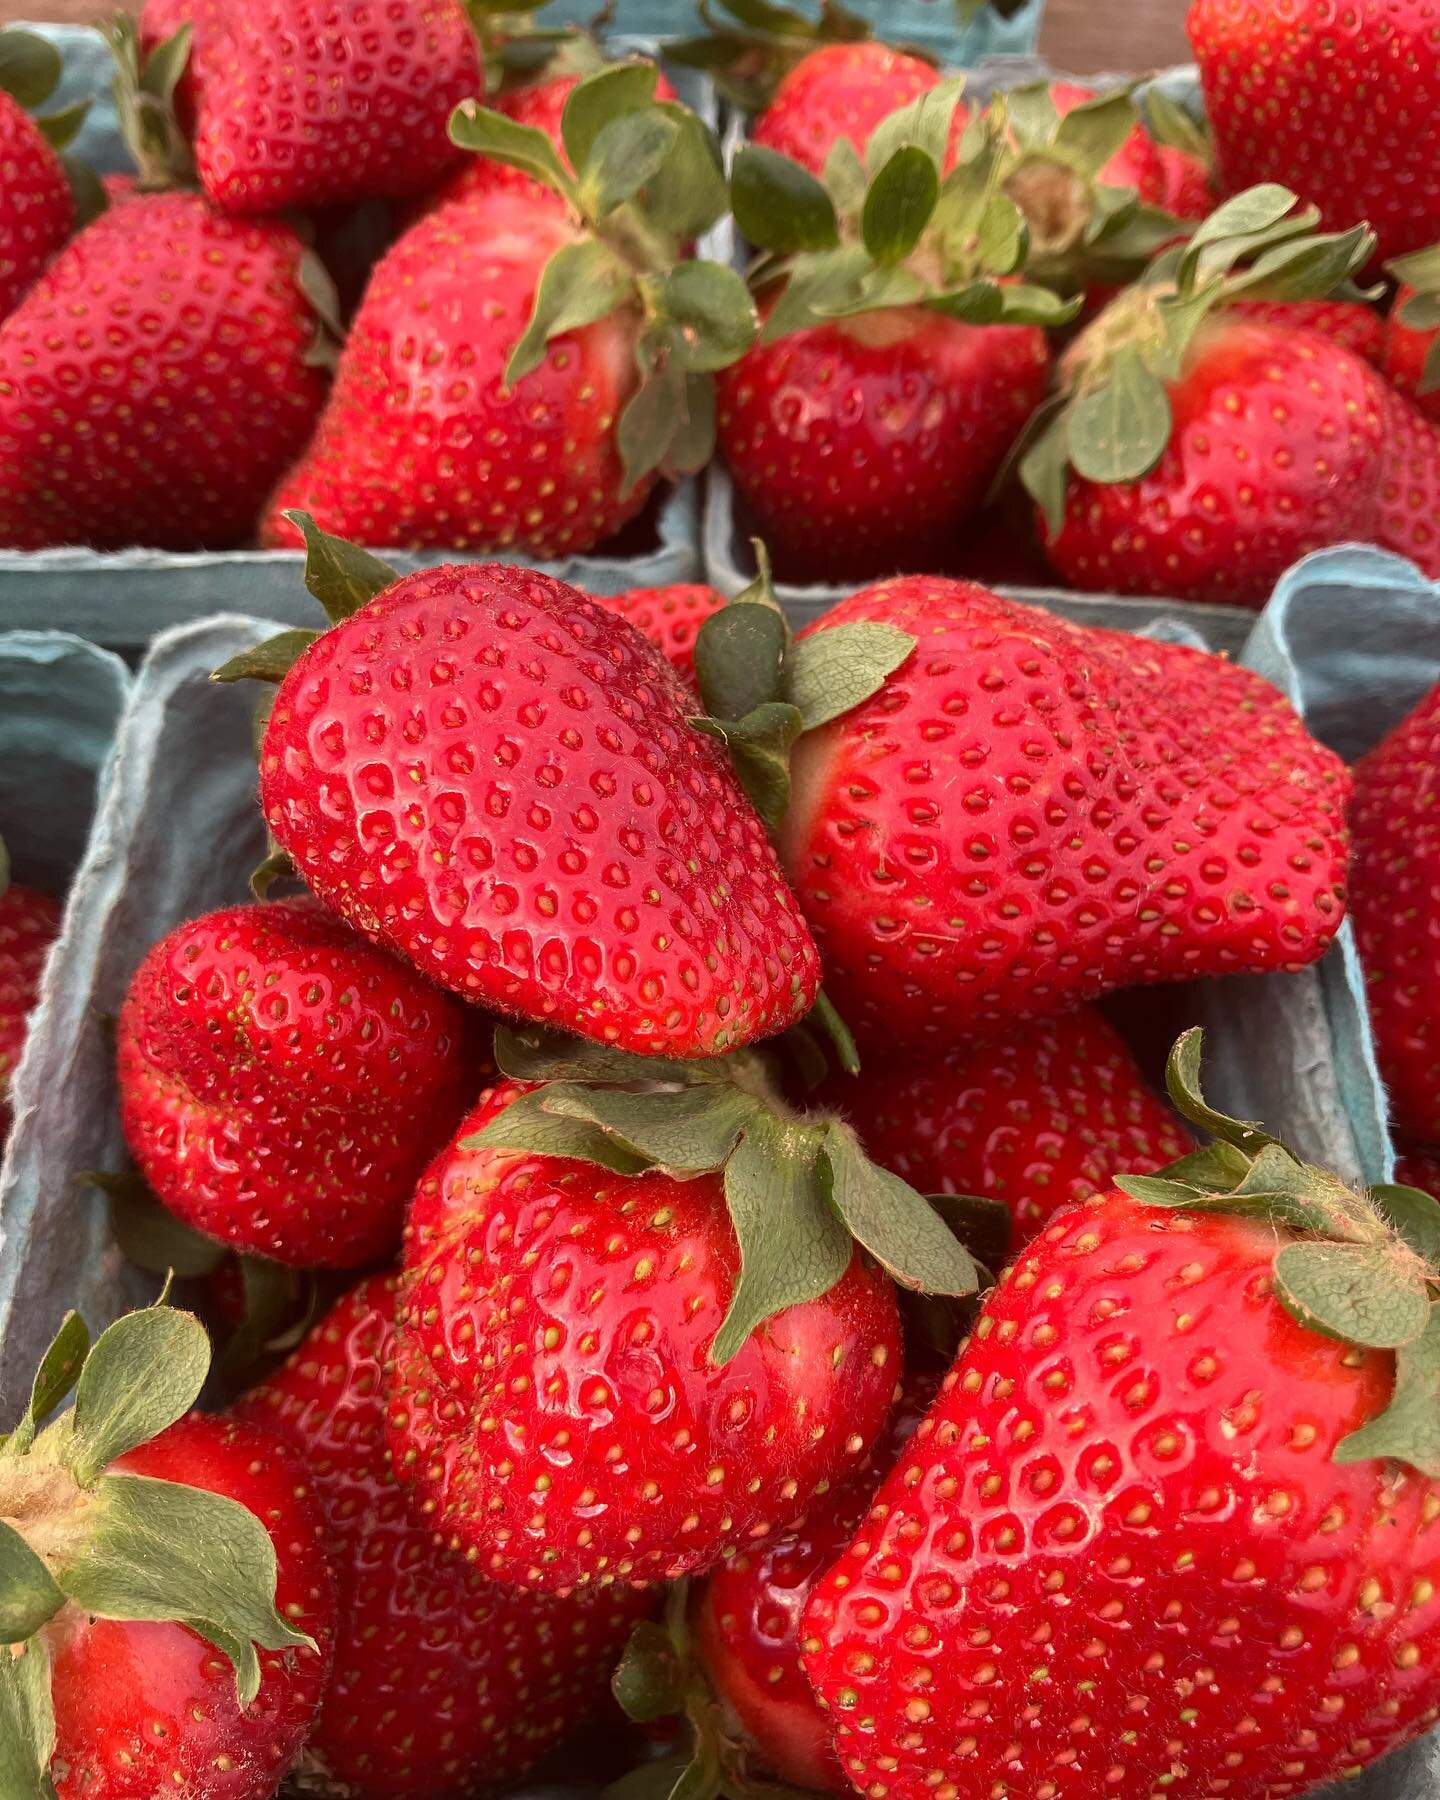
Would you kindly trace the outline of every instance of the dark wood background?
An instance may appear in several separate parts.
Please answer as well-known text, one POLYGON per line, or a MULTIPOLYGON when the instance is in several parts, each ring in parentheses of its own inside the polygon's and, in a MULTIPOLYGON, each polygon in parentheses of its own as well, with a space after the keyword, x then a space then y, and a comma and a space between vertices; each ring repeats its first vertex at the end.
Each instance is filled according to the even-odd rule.
MULTIPOLYGON (((1187 0, 1084 0, 1049 0, 1041 50, 1054 67, 1076 72, 1104 69, 1138 70, 1189 59, 1182 25, 1187 0)), ((93 0, 0 0, 0 23, 18 19, 83 21, 114 12, 116 0, 93 0)))

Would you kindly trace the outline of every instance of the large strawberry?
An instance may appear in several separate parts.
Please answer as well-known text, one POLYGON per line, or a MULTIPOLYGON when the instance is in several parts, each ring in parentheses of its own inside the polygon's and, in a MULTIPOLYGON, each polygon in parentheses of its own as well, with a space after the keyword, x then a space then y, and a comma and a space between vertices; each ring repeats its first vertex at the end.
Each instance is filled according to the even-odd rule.
POLYGON ((1124 1041, 1100 1013, 1086 1008, 979 1048, 965 1048, 938 1059, 867 1062, 860 1078, 834 1079, 825 1093, 854 1125, 871 1157, 924 1193, 974 1194, 1003 1202, 1011 1214, 1016 1246, 1034 1236, 1057 1210, 1107 1188, 1119 1172, 1148 1173, 1184 1154, 1191 1141, 1170 1110, 1150 1090, 1124 1041))
POLYGON ((809 1009, 819 982, 818 957, 759 820, 746 802, 722 752, 687 723, 696 705, 672 667, 622 617, 548 576, 502 565, 449 566, 404 576, 303 523, 312 541, 310 580, 322 592, 326 570, 336 576, 335 627, 294 655, 309 634, 286 634, 270 667, 264 649, 224 672, 284 674, 261 746, 261 797, 268 825, 315 893, 369 937, 400 951, 437 982, 475 1001, 641 1051, 703 1056, 785 1029, 809 1009))
POLYGON ((452 1541, 498 1581, 549 1589, 673 1579, 795 1522, 819 1493, 861 1467, 890 1407, 899 1370, 899 1323, 891 1285, 856 1240, 907 1284, 963 1293, 976 1279, 968 1257, 914 1190, 866 1162, 852 1133, 830 1118, 797 1116, 776 1099, 765 1064, 752 1051, 707 1065, 660 1062, 500 1033, 500 1063, 516 1077, 486 1097, 421 1183, 407 1238, 397 1386, 390 1419, 394 1465, 452 1541))
POLYGON ((466 1009, 308 900, 251 904, 219 910, 179 926, 148 953, 133 978, 118 1024, 120 1113, 130 1148, 148 1184, 168 1208, 188 1224, 231 1247, 300 1267, 359 1268, 393 1251, 416 1177, 472 1096, 466 1009))
POLYGON ((36 120, 29 110, 49 97, 60 77, 60 58, 53 45, 31 33, 10 29, 0 32, 0 167, 5 173, 0 192, 0 320, 11 311, 67 238, 75 222, 76 208, 65 166, 54 141, 57 136, 63 144, 70 126, 79 121, 61 115, 49 120, 36 120))
POLYGON ((1196 1086, 1199 1033, 1188 1035, 1171 1063, 1176 1100, 1220 1141, 1157 1177, 1135 1177, 1056 1219, 997 1285, 933 1408, 846 1554, 818 1586, 806 1614, 805 1667, 830 1714, 841 1761, 856 1787, 905 1800, 951 1791, 1059 1796, 1297 1794, 1363 1766, 1432 1723, 1440 1712, 1440 1442, 1434 1403, 1440 1321, 1435 1309, 1440 1207, 1414 1190, 1381 1191, 1388 1214, 1264 1134, 1206 1109, 1196 1086))
POLYGON ((1328 947, 1344 912, 1346 774, 1338 759, 1310 738, 1288 702, 1264 679, 1193 649, 1080 626, 959 582, 913 577, 863 590, 802 633, 800 644, 863 620, 909 631, 921 646, 861 707, 801 737, 794 753, 793 801, 780 833, 784 863, 825 957, 827 987, 858 1035, 924 1053, 1136 983, 1304 966, 1328 947))
POLYGON ((1438 685, 1356 766, 1351 821, 1354 838, 1352 900, 1357 940, 1365 970, 1371 1020, 1393 1115, 1399 1128, 1425 1143, 1440 1144, 1440 903, 1440 820, 1435 809, 1440 785, 1440 692, 1438 685))
POLYGON ((713 439, 712 373, 742 353, 757 331, 753 304, 734 270, 683 256, 684 245, 721 215, 726 193, 715 136, 685 107, 657 100, 655 64, 637 61, 604 68, 571 90, 561 120, 568 165, 546 131, 474 104, 456 113, 455 141, 548 185, 565 203, 553 210, 506 189, 481 192, 429 213, 404 234, 375 270, 340 360, 335 389, 311 448, 280 485, 263 530, 267 543, 295 543, 285 511, 311 511, 326 529, 375 545, 517 549, 536 558, 585 552, 639 514, 661 474, 693 473, 708 460, 713 439))
POLYGON ((707 619, 726 605, 725 597, 705 583, 676 583, 655 587, 638 587, 612 595, 595 596, 600 605, 623 616, 658 648, 687 683, 695 683, 694 657, 697 635, 707 619))
POLYGON ((642 1600, 617 1592, 565 1600, 518 1594, 495 1585, 435 1544, 428 1526, 410 1517, 385 1455, 382 1372, 392 1353, 395 1282, 379 1275, 354 1288, 308 1335, 282 1369, 244 1398, 235 1411, 285 1438, 308 1467, 325 1514, 326 1544, 338 1587, 334 1675, 302 1762, 305 1791, 344 1794, 351 1800, 448 1800, 506 1786, 578 1727, 606 1691, 609 1673, 642 1600))
POLYGON ((9 866, 4 844, 0 840, 0 1146, 8 1132, 11 1119, 8 1091, 24 1047, 29 1017, 34 1008, 50 947, 59 931, 61 908, 52 897, 9 880, 9 866))
POLYGON ((207 1375, 210 1347, 198 1321, 163 1304, 120 1320, 88 1352, 85 1326, 72 1313, 42 1363, 29 1407, 0 1450, 0 1519, 4 1519, 6 1653, 0 1660, 6 1795, 58 1794, 60 1800, 147 1800, 172 1791, 203 1800, 270 1800, 313 1724, 330 1667, 334 1592, 322 1548, 322 1519, 304 1469, 279 1439, 251 1424, 187 1414, 207 1375), (45 1423, 74 1389, 74 1410, 45 1423))
POLYGON ((1341 231, 1367 219, 1375 230, 1381 259, 1413 251, 1440 238, 1440 64, 1435 54, 1435 19, 1430 0, 1359 0, 1338 9, 1326 0, 1192 0, 1186 24, 1200 71, 1222 182, 1230 192, 1261 182, 1279 182, 1318 206, 1328 226, 1341 231))
POLYGON ((822 174, 835 143, 842 140, 860 155, 875 128, 889 115, 939 86, 942 77, 933 64, 874 40, 824 45, 805 54, 781 79, 769 104, 754 123, 752 142, 787 157, 817 176, 822 174))

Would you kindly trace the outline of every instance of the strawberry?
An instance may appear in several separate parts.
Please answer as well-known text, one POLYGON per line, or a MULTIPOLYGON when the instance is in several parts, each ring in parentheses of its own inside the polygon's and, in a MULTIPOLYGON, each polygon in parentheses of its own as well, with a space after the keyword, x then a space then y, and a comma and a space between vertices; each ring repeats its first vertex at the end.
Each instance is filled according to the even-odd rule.
POLYGON ((466 1010, 308 900, 244 905, 212 912, 178 927, 147 953, 133 979, 119 1018, 118 1049, 121 1120, 132 1152, 149 1186, 174 1214, 211 1238, 272 1260, 302 1267, 358 1268, 393 1251, 416 1176, 471 1096, 466 1010))
POLYGON ((1231 314, 1250 321, 1272 325, 1286 331, 1303 331, 1324 337, 1373 366, 1384 369, 1386 354, 1386 325, 1380 314, 1366 304, 1344 299, 1321 300, 1237 300, 1229 310, 1231 314))
POLYGON ((1209 1111, 1198 1092, 1199 1032, 1178 1045, 1169 1076, 1179 1105, 1221 1140, 1161 1177, 1134 1178, 1055 1219, 993 1290, 944 1387, 846 1554, 816 1587, 804 1620, 804 1665, 834 1725, 836 1751, 855 1786, 905 1800, 944 1791, 1049 1793, 1090 1800, 1117 1793, 1300 1793, 1368 1763, 1440 1715, 1440 1557, 1431 1528, 1440 1514, 1440 1453, 1431 1401, 1440 1317, 1433 1312, 1440 1208, 1409 1190, 1384 1190, 1403 1237, 1377 1207, 1260 1131, 1209 1111))
MULTIPOLYGON (((359 561, 339 582, 338 623, 295 658, 295 634, 281 640, 280 685, 261 747, 261 799, 267 822, 314 892, 367 936, 398 951, 439 984, 504 1012, 544 1020, 637 1051, 702 1057, 784 1029, 808 1010, 819 984, 818 958, 765 835, 719 749, 686 723, 696 706, 675 672, 626 620, 549 576, 495 564, 445 567, 404 576, 301 521, 312 542, 310 580, 318 593, 337 556, 359 561)), ((244 657, 223 675, 255 672, 244 657)))
POLYGON ((1185 1154, 1191 1141, 1172 1113, 1148 1088, 1126 1044, 1100 1013, 1086 1008, 979 1048, 964 1048, 940 1059, 867 1066, 861 1079, 832 1080, 826 1094, 855 1127, 871 1157, 924 1193, 974 1194, 1003 1201, 1011 1213, 1017 1247, 1043 1228, 1056 1211, 1106 1188, 1118 1172, 1148 1173, 1185 1154))
POLYGON ((194 194, 141 195, 93 221, 65 248, 0 328, 0 544, 27 549, 82 542, 103 549, 142 543, 170 549, 220 548, 247 540, 267 490, 307 438, 324 394, 323 372, 307 360, 319 320, 300 290, 304 247, 293 229, 275 220, 231 221, 194 194))
MULTIPOLYGON (((822 173, 835 142, 844 140, 859 154, 881 120, 939 86, 942 76, 932 64, 873 40, 823 45, 800 59, 780 81, 768 106, 754 122, 752 142, 789 158, 818 177, 822 173)), ((955 136, 963 127, 964 111, 956 109, 955 136)))
POLYGON ((1175 146, 1162 144, 1156 147, 1161 167, 1162 187, 1157 197, 1159 205, 1182 220, 1201 220, 1213 210, 1215 201, 1210 168, 1200 156, 1175 146))
POLYGON ((23 1052, 29 1018, 39 998, 39 989, 50 948, 60 929, 61 906, 45 893, 8 881, 8 861, 0 841, 0 1146, 12 1122, 8 1096, 10 1084, 23 1052))
POLYGON ((1262 182, 1280 182, 1320 208, 1326 226, 1342 231, 1366 219, 1376 232, 1380 259, 1414 251, 1440 237, 1440 64, 1435 55, 1435 20, 1430 0, 1361 0, 1338 11, 1326 0, 1191 0, 1186 24, 1199 68, 1223 187, 1230 192, 1262 182))
POLYGON ((1425 1147, 1401 1143, 1396 1168, 1396 1179, 1398 1183, 1418 1188, 1432 1196, 1440 1195, 1440 1152, 1425 1147))
POLYGON ((10 29, 0 31, 0 166, 5 172, 0 196, 0 319, 12 311, 69 235, 75 223, 76 207, 63 161, 46 130, 53 132, 60 121, 37 121, 27 109, 49 97, 60 77, 60 58, 52 45, 32 33, 10 29))
POLYGON ((566 143, 582 166, 573 174, 545 131, 474 104, 460 111, 453 126, 456 142, 545 184, 565 203, 551 210, 510 189, 481 191, 420 218, 378 264, 339 362, 334 392, 310 450, 282 482, 261 530, 267 544, 295 543, 285 512, 308 510, 329 530, 375 545, 517 549, 534 558, 591 550, 640 513, 661 474, 692 474, 708 460, 713 436, 712 375, 748 347, 758 326, 744 282, 731 268, 683 257, 683 246, 715 221, 726 204, 715 136, 687 108, 656 100, 656 66, 640 61, 607 66, 572 89, 561 118, 566 143))
POLYGON ((859 1037, 925 1053, 1137 983, 1305 965, 1324 952, 1342 920, 1346 853, 1343 807, 1349 783, 1340 761, 1309 737, 1287 701, 1263 679, 1196 650, 1077 625, 963 583, 912 577, 862 590, 803 632, 799 644, 863 620, 910 631, 923 646, 860 707, 802 737, 793 755, 793 803, 781 829, 782 858, 825 958, 827 989, 859 1037))
POLYGON ((695 683, 694 653, 697 634, 707 619, 726 605, 724 596, 705 584, 677 583, 656 587, 639 587, 613 595, 595 595, 598 604, 624 617, 660 650, 689 686, 695 683))
POLYGON ((337 1582, 336 1670, 301 1765, 306 1791, 401 1800, 454 1800, 513 1782, 582 1721, 606 1693, 608 1675, 642 1600, 618 1593, 563 1600, 518 1594, 492 1584, 461 1560, 432 1545, 430 1529, 409 1517, 385 1456, 382 1372, 393 1351, 394 1278, 377 1275, 351 1291, 310 1333, 282 1369, 242 1399, 235 1412, 284 1438, 307 1466, 324 1509, 326 1545, 337 1582))
POLYGON ((485 90, 481 56, 460 0, 253 0, 241 7, 212 4, 177 9, 172 0, 152 0, 140 27, 145 41, 162 40, 189 12, 193 30, 190 101, 195 117, 195 163, 207 197, 226 213, 259 214, 373 198, 402 199, 430 187, 457 158, 446 129, 453 108, 485 90))
POLYGON ((303 1468, 279 1439, 254 1425, 186 1413, 207 1375, 210 1348, 199 1322, 162 1304, 118 1321, 88 1352, 85 1327, 72 1313, 42 1363, 30 1407, 0 1451, 0 1514, 5 1518, 7 1627, 14 1644, 0 1666, 6 1721, 7 1793, 57 1793, 60 1800, 147 1800, 169 1791, 205 1800, 270 1800, 315 1720, 330 1668, 334 1602, 318 1507, 303 1468), (44 1424, 73 1388, 74 1410, 44 1424))
POLYGON ((1440 773, 1435 764, 1440 746, 1440 686, 1434 687, 1355 768, 1351 823, 1354 839, 1352 901, 1356 938, 1366 975, 1370 1014, 1380 1064, 1397 1128, 1424 1143, 1440 1144, 1440 1025, 1436 1018, 1436 996, 1440 989, 1440 917, 1435 900, 1440 874, 1440 825, 1435 809, 1440 773))
POLYGON ((1403 285, 1396 293, 1384 325, 1383 370, 1388 381, 1400 392, 1413 398, 1422 412, 1431 419, 1440 420, 1440 393, 1430 371, 1432 353, 1440 337, 1440 323, 1419 323, 1428 313, 1421 314, 1417 304, 1421 298, 1414 287, 1403 285))

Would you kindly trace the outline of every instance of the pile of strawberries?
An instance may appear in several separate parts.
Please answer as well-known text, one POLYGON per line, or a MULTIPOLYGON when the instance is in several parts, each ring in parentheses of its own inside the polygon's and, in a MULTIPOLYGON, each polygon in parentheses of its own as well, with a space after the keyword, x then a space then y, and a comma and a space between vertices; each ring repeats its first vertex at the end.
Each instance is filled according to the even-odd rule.
MULTIPOLYGON (((1195 0, 1217 154, 1173 105, 1044 85, 977 105, 925 62, 861 38, 797 54, 782 10, 733 5, 740 23, 682 51, 768 103, 732 167, 654 65, 438 0, 151 0, 139 30, 114 27, 119 97, 139 170, 75 236, 68 184, 0 223, 0 270, 20 296, 0 329, 0 535, 9 543, 300 543, 324 625, 261 641, 214 673, 257 688, 258 807, 271 841, 250 899, 158 932, 113 1023, 119 1111, 134 1169, 84 1173, 110 1193, 118 1247, 164 1288, 97 1338, 67 1316, 0 1448, 0 1800, 475 1800, 562 1765, 620 1800, 773 1800, 797 1790, 907 1800, 1286 1800, 1365 1767, 1440 1721, 1440 1075, 1440 688, 1351 772, 1263 678, 1198 649, 1075 624, 958 575, 968 557, 1045 553, 1078 582, 1256 602, 1299 551, 1353 533, 1427 553, 1437 429, 1397 384, 1434 317, 1420 151, 1399 213, 1359 192, 1434 138, 1387 129, 1370 161, 1280 167, 1260 69, 1283 70, 1285 94, 1394 79, 1421 105, 1400 0, 1297 22, 1295 0, 1195 0), (1418 1183, 1361 1190, 1205 1099, 1195 1029, 1149 1085, 1113 997, 1213 977, 1295 979, 1329 950, 1351 904, 1372 987, 1377 1044, 1418 1183), (781 572, 842 574, 855 592, 797 635, 777 601, 765 544, 749 589, 643 589, 601 600, 511 559, 396 572, 376 548, 423 545, 546 556, 609 540, 718 439, 781 572), (692 250, 729 208, 755 255, 747 277, 692 250), (1385 258, 1412 291, 1386 330, 1368 283, 1385 258), (378 199, 400 234, 368 272, 378 199)), ((0 879, 0 1101, 60 910, 0 879)), ((53 155, 17 104, 0 117, 37 174, 53 155)), ((10 58, 32 106, 55 74, 23 41, 10 58)))

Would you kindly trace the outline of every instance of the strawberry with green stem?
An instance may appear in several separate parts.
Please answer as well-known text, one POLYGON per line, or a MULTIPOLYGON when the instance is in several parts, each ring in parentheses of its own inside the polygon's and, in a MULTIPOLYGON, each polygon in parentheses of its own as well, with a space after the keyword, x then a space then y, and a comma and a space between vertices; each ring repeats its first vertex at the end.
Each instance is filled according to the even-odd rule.
POLYGON ((592 549, 639 513, 660 478, 696 473, 708 461, 714 439, 713 374, 745 351, 757 330, 753 302, 736 271, 685 255, 684 247, 720 217, 728 201, 718 145, 707 125, 677 101, 658 101, 656 65, 636 60, 603 68, 574 87, 562 112, 563 159, 547 132, 475 103, 457 109, 451 128, 455 143, 539 180, 565 201, 563 210, 538 209, 521 195, 497 190, 443 207, 412 226, 377 267, 341 357, 334 392, 311 448, 281 484, 262 530, 268 543, 296 542, 286 511, 310 511, 326 529, 373 545, 514 548, 536 558, 592 549))
POLYGON ((28 1408, 0 1449, 0 1549, 5 1565, 5 1655, 0 1656, 0 1758, 6 1794, 77 1800, 142 1800, 171 1789, 214 1800, 270 1800, 313 1724, 330 1666, 333 1592, 322 1549, 320 1515, 303 1470, 277 1438, 253 1426, 190 1414, 209 1367, 209 1345, 199 1321, 162 1303, 118 1321, 90 1347, 85 1326, 70 1314, 40 1365, 28 1408), (74 1407, 54 1416, 73 1391, 74 1407))
MULTIPOLYGON (((8 27, 0 33, 0 163, 6 174, 0 197, 0 319, 12 310, 71 233, 77 218, 77 194, 86 174, 61 155, 82 124, 87 108, 83 105, 38 118, 32 114, 51 97, 62 75, 61 56, 53 44, 33 33, 8 27)), ((87 209, 95 204, 93 175, 83 191, 87 209)))
POLYGON ((1440 245, 1433 245, 1389 262, 1387 270, 1400 284, 1386 320, 1383 366, 1385 376, 1399 391, 1411 397, 1426 417, 1440 421, 1440 298, 1440 245))
POLYGON ((24 1049, 30 1017, 39 998, 40 984, 51 946, 60 931, 61 907, 51 896, 10 880, 10 865, 4 842, 0 838, 0 1147, 8 1133, 11 1120, 9 1090, 24 1049))
POLYGON ((1177 1107, 1214 1142, 1157 1175, 1123 1177, 1113 1190, 1054 1220, 994 1288, 945 1385, 847 1553, 819 1585, 807 1610, 805 1660, 851 1782, 905 1800, 944 1791, 1050 1793, 1085 1800, 1116 1794, 1299 1793, 1367 1765, 1440 1715, 1440 1312, 1440 1206, 1415 1190, 1386 1187, 1367 1197, 1300 1159, 1257 1126, 1227 1118, 1203 1102, 1198 1083, 1200 1033, 1189 1032, 1173 1051, 1167 1080, 1177 1107))

